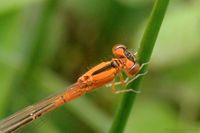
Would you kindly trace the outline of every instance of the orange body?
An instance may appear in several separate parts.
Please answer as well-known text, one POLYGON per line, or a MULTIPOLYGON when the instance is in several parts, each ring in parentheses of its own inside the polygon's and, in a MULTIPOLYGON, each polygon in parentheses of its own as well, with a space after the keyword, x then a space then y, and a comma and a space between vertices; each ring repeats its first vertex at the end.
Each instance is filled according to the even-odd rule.
POLYGON ((85 93, 90 91, 96 88, 106 84, 114 80, 117 74, 121 73, 123 69, 129 77, 135 74, 139 71, 140 66, 136 63, 134 55, 129 52, 124 45, 117 45, 112 49, 113 53, 117 58, 114 58, 110 61, 103 62, 90 69, 89 71, 84 74, 78 79, 77 84, 79 84, 80 88, 83 88, 85 93))
POLYGON ((116 58, 114 58, 110 61, 103 62, 90 69, 90 70, 80 77, 77 82, 81 85, 86 86, 88 90, 86 91, 90 91, 93 88, 99 87, 108 83, 112 81, 113 81, 116 76, 123 68, 123 60, 120 60, 116 58), (118 64, 118 66, 117 67, 111 66, 109 68, 109 65, 113 62, 117 62, 118 64), (108 66, 108 68, 105 67, 108 66), (105 68, 105 70, 102 69, 105 68))
MULTIPOLYGON (((12 115, 6 119, 0 122, 0 132, 10 132, 14 131, 23 126, 29 123, 37 118, 58 107, 69 101, 70 101, 85 94, 86 93, 91 91, 96 88, 104 85, 114 80, 117 74, 121 73, 123 69, 129 77, 130 76, 137 74, 137 73, 140 69, 140 65, 136 63, 135 57, 135 53, 134 55, 129 52, 124 45, 116 45, 113 49, 113 54, 114 54, 116 58, 114 58, 110 61, 103 62, 97 65, 92 68, 78 79, 77 82, 62 92, 49 98, 42 101, 32 106, 28 107, 21 111, 17 113, 12 115)), ((113 85, 112 88, 113 90, 113 85)))

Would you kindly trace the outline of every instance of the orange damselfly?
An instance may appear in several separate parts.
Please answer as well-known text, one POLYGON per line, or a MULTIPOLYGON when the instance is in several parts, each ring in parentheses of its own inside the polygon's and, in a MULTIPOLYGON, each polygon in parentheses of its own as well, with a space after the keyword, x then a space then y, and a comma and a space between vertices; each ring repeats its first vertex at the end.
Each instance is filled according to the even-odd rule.
POLYGON ((115 89, 115 85, 118 84, 124 84, 129 82, 145 74, 137 74, 139 71, 145 64, 139 65, 136 61, 135 54, 133 54, 129 51, 127 49, 124 45, 119 44, 115 46, 114 46, 112 50, 113 53, 115 57, 113 58, 109 61, 103 62, 97 65, 92 68, 78 79, 77 82, 58 94, 51 97, 45 99, 35 104, 36 105, 29 106, 22 110, 16 113, 1 121, 0 122, 0 133, 7 133, 15 131, 50 111, 56 108, 57 108, 65 103, 70 101, 85 94, 86 93, 90 92, 96 88, 100 87, 109 83, 112 82, 111 87, 112 85, 112 92, 115 93, 129 92, 130 91, 137 92, 132 89, 121 90, 117 91, 115 89), (124 69, 129 78, 130 77, 135 77, 130 80, 123 80, 122 72, 124 69), (114 79, 119 73, 121 81, 122 82, 115 83, 114 79))

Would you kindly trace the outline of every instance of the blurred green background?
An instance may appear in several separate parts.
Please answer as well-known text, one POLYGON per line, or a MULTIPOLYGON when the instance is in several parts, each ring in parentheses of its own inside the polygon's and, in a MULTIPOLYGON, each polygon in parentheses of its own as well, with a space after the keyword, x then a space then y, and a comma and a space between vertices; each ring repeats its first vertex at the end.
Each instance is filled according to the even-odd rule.
MULTIPOLYGON (((96 0, 0 0, 0 120, 11 114, 48 96, 53 94, 75 82, 77 78, 93 66, 98 63, 112 58, 111 47, 117 43, 122 43, 126 45, 134 51, 136 51, 144 30, 145 25, 153 5, 154 1, 136 0, 108 0, 106 1, 96 0)), ((200 48, 200 1, 196 0, 171 0, 167 13, 165 17, 154 49, 149 68, 149 73, 146 75, 141 87, 142 92, 138 96, 124 132, 129 133, 135 132, 140 133, 196 133, 200 132, 200 89, 200 48)), ((119 102, 122 95, 113 95, 110 88, 105 88, 86 95, 63 106, 48 114, 18 131, 20 133, 24 132, 40 133, 44 132, 53 133, 67 132, 72 133, 84 133, 93 132, 102 133, 108 131, 111 124, 119 102)))

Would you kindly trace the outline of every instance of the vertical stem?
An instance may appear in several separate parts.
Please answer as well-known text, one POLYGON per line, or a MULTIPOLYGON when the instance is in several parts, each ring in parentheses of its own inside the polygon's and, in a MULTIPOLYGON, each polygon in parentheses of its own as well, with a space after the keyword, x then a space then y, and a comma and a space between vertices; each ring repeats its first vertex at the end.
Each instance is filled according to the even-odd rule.
MULTIPOLYGON (((169 1, 170 0, 156 0, 147 25, 144 33, 142 39, 139 50, 138 55, 139 58, 138 61, 141 64, 149 61, 155 44, 156 39, 160 29, 164 16, 166 12, 169 1)), ((122 133, 126 125, 130 112, 136 97, 136 93, 125 93, 123 97, 114 120, 112 124, 112 126, 110 130, 110 133, 122 133)), ((135 90, 139 90, 139 86, 142 79, 142 77, 141 77, 136 80, 128 85, 127 88, 131 88, 135 90)), ((142 73, 147 70, 147 66, 146 66, 139 72, 142 73)))

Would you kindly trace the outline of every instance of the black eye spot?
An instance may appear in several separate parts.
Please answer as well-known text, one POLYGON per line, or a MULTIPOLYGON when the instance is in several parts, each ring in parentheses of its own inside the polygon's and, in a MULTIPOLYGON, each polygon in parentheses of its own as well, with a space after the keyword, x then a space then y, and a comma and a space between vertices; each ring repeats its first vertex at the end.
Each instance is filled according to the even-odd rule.
POLYGON ((125 54, 128 59, 132 61, 135 61, 133 54, 126 50, 125 49, 125 54))

